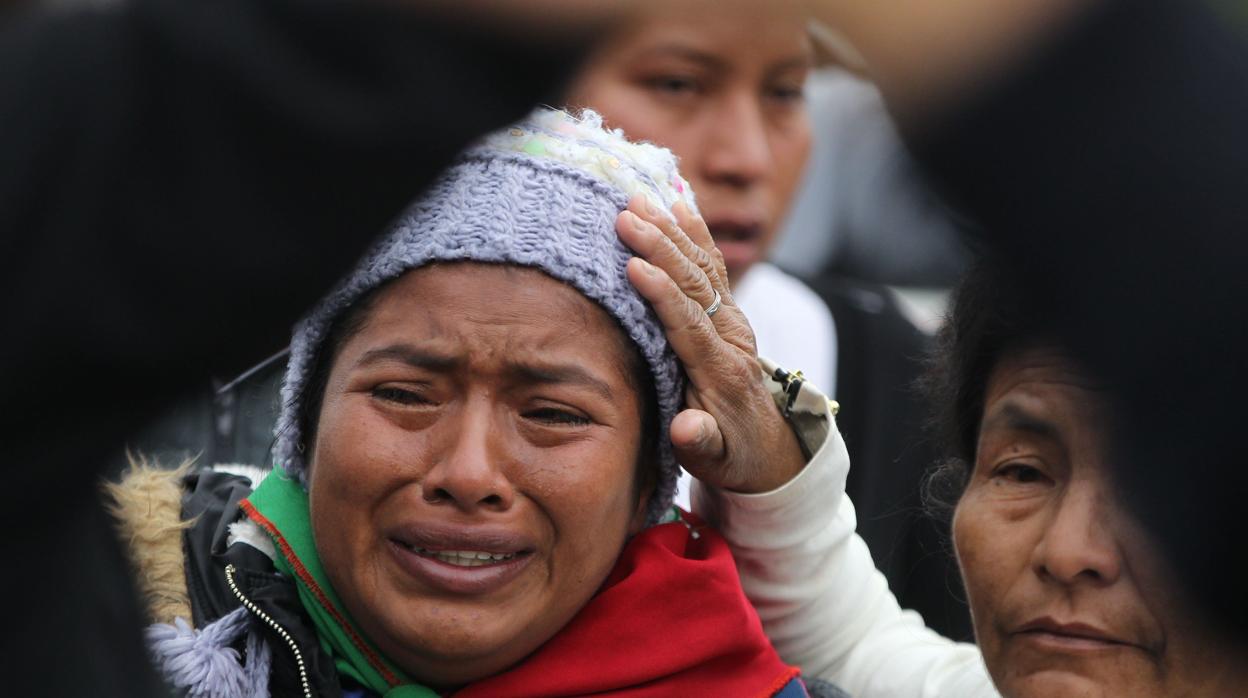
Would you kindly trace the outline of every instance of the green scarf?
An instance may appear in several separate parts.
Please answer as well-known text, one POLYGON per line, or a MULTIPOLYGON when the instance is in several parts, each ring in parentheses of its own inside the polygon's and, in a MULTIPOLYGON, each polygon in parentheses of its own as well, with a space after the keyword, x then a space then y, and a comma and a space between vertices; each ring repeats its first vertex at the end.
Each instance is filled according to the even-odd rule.
POLYGON ((323 649, 332 656, 337 671, 385 698, 439 698, 437 693, 412 681, 380 654, 360 632, 343 607, 327 578, 315 547, 310 517, 308 495, 301 485, 279 469, 274 469, 240 505, 249 518, 262 527, 273 539, 279 553, 275 563, 277 569, 297 580, 298 593, 303 606, 312 620, 323 649))

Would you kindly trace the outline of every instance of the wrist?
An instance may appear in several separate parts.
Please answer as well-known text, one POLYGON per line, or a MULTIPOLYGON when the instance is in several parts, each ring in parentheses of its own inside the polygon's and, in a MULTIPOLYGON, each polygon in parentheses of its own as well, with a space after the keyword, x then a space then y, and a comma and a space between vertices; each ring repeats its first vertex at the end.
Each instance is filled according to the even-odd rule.
POLYGON ((759 401, 768 403, 762 421, 767 424, 766 435, 761 453, 768 454, 766 463, 753 470, 744 483, 724 489, 743 494, 755 494, 769 492, 785 485, 801 474, 814 453, 821 449, 828 437, 832 420, 840 405, 828 399, 798 371, 789 372, 767 359, 759 357, 761 377, 759 388, 771 398, 759 401))

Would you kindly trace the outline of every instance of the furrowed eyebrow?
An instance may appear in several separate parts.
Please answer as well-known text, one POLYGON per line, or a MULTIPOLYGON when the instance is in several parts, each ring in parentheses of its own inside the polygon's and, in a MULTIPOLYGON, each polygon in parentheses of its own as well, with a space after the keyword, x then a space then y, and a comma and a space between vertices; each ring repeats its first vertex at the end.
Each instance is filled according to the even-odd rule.
MULTIPOLYGON (((513 378, 531 383, 548 384, 569 384, 582 386, 597 393, 606 400, 614 400, 616 396, 609 385, 585 369, 573 364, 551 364, 547 365, 525 364, 510 364, 507 369, 513 378)), ((396 361, 415 367, 438 372, 447 372, 458 368, 462 363, 462 359, 402 344, 369 350, 356 363, 357 368, 389 361, 396 361)))
POLYGON ((1017 404, 1007 403, 1000 408, 983 426, 983 430, 996 429, 1006 429, 1025 432, 1053 440, 1059 440, 1058 428, 1051 422, 1037 417, 1029 413, 1017 404))
POLYGON ((547 365, 513 364, 507 370, 516 378, 526 382, 544 384, 567 384, 578 385, 589 389, 597 393, 606 400, 611 401, 615 398, 614 394, 609 385, 579 366, 568 364, 547 365))
POLYGON ((356 368, 389 361, 397 361, 414 367, 443 372, 453 369, 460 364, 460 360, 454 357, 416 348, 410 345, 400 344, 371 350, 365 353, 356 364, 356 368))

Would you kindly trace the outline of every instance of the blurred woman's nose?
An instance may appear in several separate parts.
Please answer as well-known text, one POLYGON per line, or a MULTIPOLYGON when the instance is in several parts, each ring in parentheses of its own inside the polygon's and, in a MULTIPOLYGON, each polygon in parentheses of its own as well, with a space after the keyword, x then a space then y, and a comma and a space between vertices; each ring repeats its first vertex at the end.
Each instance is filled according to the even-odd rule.
POLYGON ((493 423, 493 407, 487 400, 469 400, 461 413, 451 423, 444 425, 448 430, 445 443, 432 466, 425 474, 421 483, 423 497, 427 502, 453 506, 468 514, 484 511, 505 511, 514 504, 515 492, 504 468, 505 451, 498 446, 493 423))
POLYGON ((1086 583, 1101 585, 1111 584, 1119 578, 1122 566, 1121 549, 1112 524, 1112 500, 1104 485, 1093 480, 1073 480, 1062 494, 1045 532, 1034 552, 1034 566, 1041 577, 1067 585, 1086 583))
POLYGON ((773 160, 763 107, 757 95, 750 91, 740 89, 727 92, 718 100, 709 119, 705 143, 706 150, 700 158, 704 177, 709 182, 741 188, 747 187, 765 179, 772 169, 773 160))

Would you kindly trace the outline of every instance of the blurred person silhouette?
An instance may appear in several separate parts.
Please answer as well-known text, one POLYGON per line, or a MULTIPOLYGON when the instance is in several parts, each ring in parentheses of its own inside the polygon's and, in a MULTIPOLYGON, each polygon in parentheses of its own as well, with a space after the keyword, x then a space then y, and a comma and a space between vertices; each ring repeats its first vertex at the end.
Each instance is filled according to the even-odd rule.
POLYGON ((425 3, 137 0, 95 5, 9 5, 0 20, 0 153, 0 211, 6 340, 0 350, 0 411, 6 415, 2 451, 9 475, 1 496, 5 527, 3 594, 13 602, 0 643, 8 693, 27 695, 164 695, 141 646, 138 609, 115 537, 97 502, 97 480, 118 447, 153 415, 210 375, 230 375, 281 343, 287 326, 471 138, 522 115, 536 102, 549 100, 591 36, 622 10, 618 3, 537 2, 425 3))
MULTIPOLYGON (((813 43, 808 15, 766 5, 707 12, 677 11, 645 18, 613 32, 589 57, 569 89, 569 102, 593 108, 632 138, 655 142, 676 152, 727 266, 735 299, 751 319, 761 354, 802 373, 845 406, 838 419, 854 465, 846 488, 860 515, 858 528, 903 606, 919 611, 930 626, 953 638, 970 638, 970 627, 954 564, 938 531, 921 513, 918 483, 932 456, 922 437, 923 407, 909 386, 917 379, 928 339, 902 311, 895 297, 882 286, 837 276, 816 281, 813 289, 767 260, 797 193, 811 148, 812 130, 804 87, 812 69, 827 51, 813 43)), ((826 237, 826 229, 805 234, 826 237)), ((688 497, 687 475, 681 493, 688 497)))

